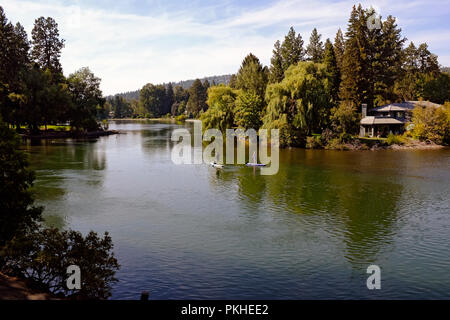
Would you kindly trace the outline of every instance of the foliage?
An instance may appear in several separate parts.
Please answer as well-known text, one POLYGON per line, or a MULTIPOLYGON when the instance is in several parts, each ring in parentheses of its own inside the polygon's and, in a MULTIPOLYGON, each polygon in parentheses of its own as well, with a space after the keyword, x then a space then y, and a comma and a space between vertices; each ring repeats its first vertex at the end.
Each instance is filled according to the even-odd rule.
POLYGON ((89 130, 94 130, 98 129, 97 118, 97 106, 103 107, 105 100, 100 89, 100 79, 93 74, 88 68, 81 68, 81 69, 68 76, 69 90, 72 96, 73 104, 70 113, 71 125, 76 128, 83 128, 89 130))
POLYGON ((357 132, 358 128, 358 123, 360 118, 353 103, 344 101, 340 103, 338 107, 332 109, 330 118, 331 120, 333 131, 336 133, 346 133, 353 134, 357 132))
POLYGON ((304 42, 300 34, 297 35, 293 27, 291 27, 288 33, 285 37, 281 45, 279 41, 276 42, 274 48, 273 52, 273 56, 271 60, 270 73, 270 82, 272 83, 281 82, 284 77, 284 72, 292 65, 304 60, 305 51, 303 47, 304 42))
POLYGON ((58 25, 54 19, 50 17, 47 18, 41 17, 36 19, 32 33, 32 40, 33 48, 31 54, 32 59, 38 63, 44 69, 49 69, 54 75, 58 74, 62 74, 62 67, 60 63, 60 59, 61 51, 64 47, 64 40, 59 38, 58 25))
POLYGON ((206 98, 207 100, 207 88, 204 87, 201 81, 198 79, 194 81, 192 86, 189 90, 189 99, 187 103, 186 110, 188 114, 194 117, 198 116, 207 109, 206 98))
POLYGON ((390 133, 387 138, 386 141, 387 144, 390 145, 400 145, 404 144, 404 140, 402 136, 400 135, 396 135, 392 133, 390 133))
POLYGON ((262 114, 264 106, 263 100, 256 93, 251 91, 250 92, 240 91, 235 102, 235 108, 234 112, 235 116, 235 122, 238 127, 246 129, 252 128, 258 131, 258 130, 262 124, 262 114))
POLYGON ((268 69, 262 65, 257 57, 250 53, 250 54, 245 57, 237 74, 236 75, 236 80, 235 89, 241 89, 247 92, 251 92, 257 94, 263 101, 268 79, 268 69))
POLYGON ((413 137, 422 141, 431 141, 437 144, 449 144, 450 140, 450 104, 446 103, 443 107, 436 108, 431 106, 425 107, 419 106, 415 108, 414 107, 412 121, 413 125, 412 135, 413 137))
POLYGON ((131 106, 131 103, 126 100, 121 96, 117 95, 113 97, 108 99, 107 102, 109 103, 110 109, 114 114, 114 118, 126 118, 131 117, 134 111, 131 106))
POLYGON ((360 4, 358 7, 354 6, 349 21, 348 28, 346 34, 345 49, 341 66, 342 79, 340 91, 340 97, 342 100, 351 101, 358 105, 363 103, 367 103, 369 108, 373 107, 376 103, 381 103, 395 100, 396 98, 393 92, 394 84, 400 75, 400 71, 402 54, 402 47, 405 39, 400 37, 401 31, 397 26, 394 18, 389 16, 382 24, 381 29, 374 28, 370 30, 367 26, 368 18, 377 13, 372 9, 364 10, 360 4))
POLYGON ((319 149, 323 148, 322 141, 320 136, 310 136, 306 138, 306 148, 311 149, 319 149))
POLYGON ((92 231, 85 237, 80 233, 75 231, 60 231, 56 229, 39 229, 16 237, 6 246, 3 257, 4 261, 3 269, 9 274, 26 279, 38 290, 64 295, 66 297, 78 299, 107 299, 111 294, 111 284, 118 280, 114 277, 119 265, 112 252, 113 244, 110 236, 106 232, 102 238, 92 231), (78 265, 81 270, 81 289, 68 289, 65 281, 68 277, 67 268, 72 265, 78 265))
POLYGON ((302 145, 305 139, 305 136, 309 135, 314 131, 319 131, 328 120, 329 108, 332 100, 328 94, 328 76, 325 65, 311 62, 302 62, 286 70, 285 78, 282 82, 269 85, 266 92, 266 100, 268 103, 263 127, 269 129, 276 128, 280 129, 280 143, 285 146, 302 145))
POLYGON ((234 124, 234 118, 235 102, 238 95, 239 91, 227 86, 222 85, 218 86, 212 87, 208 89, 208 98, 207 102, 209 109, 201 115, 200 119, 202 120, 205 129, 216 128, 224 132, 228 128, 232 128, 234 124))
POLYGON ((341 76, 336 57, 334 48, 330 40, 327 39, 323 56, 323 62, 326 66, 327 72, 329 76, 328 94, 332 98, 333 104, 337 104, 339 97, 339 89, 341 80, 341 76))
POLYGON ((324 52, 324 48, 323 43, 320 39, 321 39, 321 34, 319 34, 316 28, 314 28, 311 34, 309 43, 306 50, 306 54, 308 55, 309 60, 314 61, 312 62, 318 63, 322 61, 324 52))
POLYGON ((8 128, 8 125, 0 120, 0 248, 8 241, 22 231, 33 227, 40 219, 42 209, 33 205, 33 199, 29 189, 33 185, 34 173, 27 169, 28 163, 26 154, 22 151, 18 150, 20 143, 19 138, 12 129, 8 128))

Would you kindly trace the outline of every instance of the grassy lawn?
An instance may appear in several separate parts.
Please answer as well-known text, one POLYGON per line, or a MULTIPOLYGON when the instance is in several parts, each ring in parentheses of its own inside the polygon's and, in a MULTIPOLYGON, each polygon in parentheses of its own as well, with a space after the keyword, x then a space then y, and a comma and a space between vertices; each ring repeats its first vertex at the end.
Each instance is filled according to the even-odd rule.
MULTIPOLYGON (((70 126, 66 125, 47 125, 47 130, 62 131, 70 131, 70 126)), ((28 127, 26 126, 21 125, 21 129, 28 129, 28 127)), ((45 126, 40 126, 40 130, 45 130, 45 126)))

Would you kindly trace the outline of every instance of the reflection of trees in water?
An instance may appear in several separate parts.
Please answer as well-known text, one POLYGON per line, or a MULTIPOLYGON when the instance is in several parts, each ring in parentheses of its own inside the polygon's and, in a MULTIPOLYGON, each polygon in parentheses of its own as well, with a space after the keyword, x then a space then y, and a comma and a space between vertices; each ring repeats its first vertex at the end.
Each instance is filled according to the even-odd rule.
POLYGON ((63 200, 67 193, 65 184, 70 182, 71 179, 75 179, 79 182, 84 183, 90 186, 100 186, 103 182, 102 173, 106 168, 106 159, 104 149, 103 151, 97 140, 40 140, 26 143, 25 148, 31 155, 31 166, 34 170, 38 169, 36 173, 37 177, 33 190, 37 199, 39 204, 48 204, 44 211, 45 225, 63 228, 66 224, 66 212, 56 212, 57 208, 52 208, 53 204, 57 206, 57 201, 63 200), (76 176, 70 171, 79 171, 76 176))
POLYGON ((342 240, 346 248, 345 257, 353 264, 363 263, 365 265, 375 260, 378 252, 385 246, 390 244, 396 219, 397 204, 400 199, 403 186, 396 183, 392 183, 390 179, 377 173, 364 172, 353 166, 346 166, 349 157, 355 157, 354 154, 339 154, 311 153, 307 151, 287 150, 282 153, 280 160, 280 169, 277 175, 273 176, 252 175, 250 171, 241 171, 237 176, 240 196, 247 206, 259 207, 262 202, 269 200, 277 209, 306 216, 320 215, 326 223, 328 230, 338 241, 342 240), (337 161, 334 166, 323 165, 330 161, 337 161))

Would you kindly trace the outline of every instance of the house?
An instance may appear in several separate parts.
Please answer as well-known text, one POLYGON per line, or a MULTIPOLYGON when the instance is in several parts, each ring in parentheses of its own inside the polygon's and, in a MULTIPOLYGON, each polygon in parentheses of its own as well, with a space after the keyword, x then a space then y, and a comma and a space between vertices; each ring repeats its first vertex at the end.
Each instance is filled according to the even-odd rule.
POLYGON ((428 107, 426 106, 439 107, 441 105, 425 101, 407 101, 400 103, 394 103, 374 108, 368 113, 366 104, 362 104, 362 118, 360 124, 360 136, 367 136, 371 137, 386 136, 391 133, 398 134, 403 133, 406 123, 410 122, 413 109, 417 106, 428 107))

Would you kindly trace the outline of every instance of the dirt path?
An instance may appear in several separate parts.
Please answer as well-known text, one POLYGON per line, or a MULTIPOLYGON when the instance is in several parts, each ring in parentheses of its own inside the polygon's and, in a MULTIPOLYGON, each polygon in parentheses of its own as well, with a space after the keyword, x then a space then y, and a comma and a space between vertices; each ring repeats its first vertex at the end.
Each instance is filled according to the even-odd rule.
POLYGON ((37 293, 32 291, 26 286, 24 282, 16 278, 10 277, 0 273, 0 300, 58 300, 49 294, 41 293, 37 293))

